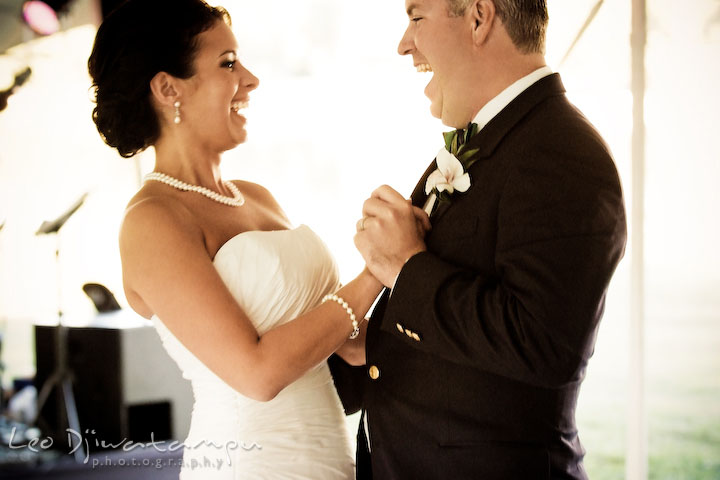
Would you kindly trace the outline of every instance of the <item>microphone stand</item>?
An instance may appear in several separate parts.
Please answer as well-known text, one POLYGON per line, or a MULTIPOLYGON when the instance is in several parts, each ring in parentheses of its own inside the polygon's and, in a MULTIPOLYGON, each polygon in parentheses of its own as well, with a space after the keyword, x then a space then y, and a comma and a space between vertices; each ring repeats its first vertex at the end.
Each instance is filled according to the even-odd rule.
POLYGON ((38 395, 37 406, 37 416, 33 424, 36 423, 41 411, 51 392, 55 389, 62 394, 61 398, 65 411, 66 419, 60 419, 60 423, 65 424, 78 435, 68 435, 73 451, 74 458, 77 463, 83 463, 85 456, 84 448, 78 436, 82 436, 72 384, 73 375, 68 362, 68 327, 64 325, 62 320, 63 314, 61 306, 61 288, 62 282, 60 268, 60 230, 67 221, 82 205, 87 196, 86 192, 64 213, 52 221, 44 221, 35 235, 50 234, 55 234, 56 242, 55 254, 58 295, 58 323, 55 338, 55 371, 44 383, 38 395))

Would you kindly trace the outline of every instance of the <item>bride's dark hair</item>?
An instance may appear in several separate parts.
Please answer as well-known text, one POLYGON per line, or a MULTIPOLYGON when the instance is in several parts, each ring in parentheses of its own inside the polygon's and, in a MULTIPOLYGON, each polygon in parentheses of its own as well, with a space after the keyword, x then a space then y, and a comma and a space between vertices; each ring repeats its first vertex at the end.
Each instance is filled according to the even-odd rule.
POLYGON ((99 27, 88 63, 88 67, 93 83, 95 105, 92 117, 103 140, 110 146, 116 148, 122 157, 131 157, 155 143, 159 135, 159 121, 150 100, 150 81, 160 71, 179 78, 189 78, 194 74, 193 63, 198 47, 198 35, 214 26, 216 22, 223 21, 230 25, 230 17, 227 11, 220 7, 212 7, 201 0, 129 0, 121 5, 108 16, 99 27))

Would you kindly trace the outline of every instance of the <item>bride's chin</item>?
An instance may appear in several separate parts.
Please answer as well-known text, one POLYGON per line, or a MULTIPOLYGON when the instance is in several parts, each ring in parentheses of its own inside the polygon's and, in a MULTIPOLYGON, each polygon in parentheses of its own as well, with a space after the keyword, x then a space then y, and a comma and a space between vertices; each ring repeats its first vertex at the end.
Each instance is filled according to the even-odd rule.
POLYGON ((247 138, 247 133, 243 128, 243 132, 238 132, 233 135, 233 139, 234 147, 235 147, 241 144, 245 143, 245 142, 247 138))

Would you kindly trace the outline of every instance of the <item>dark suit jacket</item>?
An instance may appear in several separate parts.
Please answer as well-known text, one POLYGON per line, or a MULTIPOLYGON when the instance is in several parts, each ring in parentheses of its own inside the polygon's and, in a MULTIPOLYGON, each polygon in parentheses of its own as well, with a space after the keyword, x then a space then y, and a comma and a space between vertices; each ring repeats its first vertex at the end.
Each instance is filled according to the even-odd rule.
MULTIPOLYGON (((364 373, 362 402, 368 416, 373 478, 377 479, 500 479, 587 478, 582 466, 584 451, 578 438, 575 420, 576 399, 592 351, 610 279, 625 249, 626 227, 622 191, 614 163, 605 142, 582 114, 567 101, 559 75, 555 74, 540 80, 522 93, 469 142, 468 148, 479 148, 478 159, 469 169, 472 185, 466 193, 454 194, 450 203, 441 204, 431 218, 433 227, 426 239, 428 251, 412 257, 402 269, 391 297, 386 290, 371 318, 367 335, 367 368, 376 367, 376 380, 364 373)), ((423 205, 425 177, 436 167, 433 162, 413 193, 413 204, 423 205)))

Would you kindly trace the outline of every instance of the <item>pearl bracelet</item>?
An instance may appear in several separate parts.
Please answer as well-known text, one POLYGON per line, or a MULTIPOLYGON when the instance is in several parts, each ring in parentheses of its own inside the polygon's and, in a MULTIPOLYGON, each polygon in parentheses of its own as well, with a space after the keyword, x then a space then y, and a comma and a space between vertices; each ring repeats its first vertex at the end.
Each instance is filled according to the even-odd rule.
POLYGON ((359 325, 355 315, 352 309, 344 299, 335 294, 327 294, 322 300, 322 304, 329 300, 336 302, 342 306, 346 311, 350 317, 352 323, 353 329, 352 333, 350 334, 349 339, 355 339, 359 334, 359 325))

